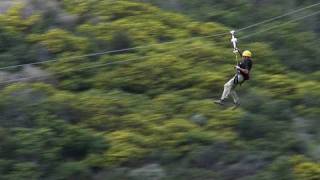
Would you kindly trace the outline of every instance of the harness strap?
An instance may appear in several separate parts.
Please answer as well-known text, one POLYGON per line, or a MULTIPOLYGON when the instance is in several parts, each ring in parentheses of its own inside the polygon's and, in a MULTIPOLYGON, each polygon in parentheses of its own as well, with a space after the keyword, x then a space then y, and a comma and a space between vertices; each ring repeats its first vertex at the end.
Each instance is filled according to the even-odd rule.
POLYGON ((235 75, 234 80, 233 84, 234 82, 234 85, 238 84, 238 79, 237 75, 235 75))
POLYGON ((234 77, 234 85, 238 84, 239 83, 238 72, 234 77))

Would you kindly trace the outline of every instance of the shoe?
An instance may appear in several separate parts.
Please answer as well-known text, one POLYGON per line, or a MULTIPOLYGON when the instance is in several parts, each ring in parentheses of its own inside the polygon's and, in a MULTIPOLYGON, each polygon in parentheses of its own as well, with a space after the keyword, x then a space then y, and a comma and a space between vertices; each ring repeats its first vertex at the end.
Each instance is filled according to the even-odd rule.
POLYGON ((235 104, 234 102, 234 107, 232 108, 233 110, 237 109, 240 105, 239 101, 238 103, 237 101, 235 104))
POLYGON ((220 100, 222 99, 218 100, 216 100, 213 102, 220 105, 224 105, 224 100, 220 100))

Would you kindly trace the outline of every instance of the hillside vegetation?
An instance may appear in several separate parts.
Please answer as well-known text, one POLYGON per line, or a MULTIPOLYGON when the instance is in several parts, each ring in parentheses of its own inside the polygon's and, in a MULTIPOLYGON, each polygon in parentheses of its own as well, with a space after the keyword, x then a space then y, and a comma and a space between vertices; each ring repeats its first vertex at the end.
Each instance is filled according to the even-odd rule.
POLYGON ((304 44, 305 48, 300 48, 301 38, 315 39, 318 34, 311 31, 295 32, 300 22, 290 23, 267 34, 268 42, 255 40, 241 41, 240 48, 253 50, 254 54, 254 66, 250 80, 238 88, 242 105, 236 110, 215 105, 212 100, 220 97, 224 82, 233 75, 235 60, 230 44, 230 35, 211 36, 217 34, 228 33, 231 25, 223 22, 201 22, 184 15, 165 11, 146 3, 121 0, 73 0, 53 1, 30 0, 9 4, 0 18, 0 67, 14 66, 14 68, 1 68, 0 115, 0 179, 154 179, 177 179, 266 180, 313 180, 320 179, 319 151, 320 139, 318 119, 320 115, 320 71, 313 68, 317 62, 309 52, 318 53, 317 45, 311 40, 304 44), (291 45, 283 51, 300 54, 306 59, 307 70, 298 69, 285 65, 276 43, 291 45), (16 65, 35 62, 40 64, 25 66, 16 65), (104 51, 114 51, 106 54, 90 54, 104 51), (120 49, 129 49, 126 51, 116 51, 120 49), (30 79, 15 80, 26 77, 30 79))
POLYGON ((248 39, 240 41, 244 44, 246 41, 253 42, 262 42, 272 45, 274 53, 279 57, 281 64, 293 70, 303 72, 311 72, 318 71, 320 67, 319 61, 315 61, 320 56, 317 43, 320 33, 320 29, 319 25, 320 15, 318 14, 308 18, 301 20, 298 24, 290 23, 281 28, 276 28, 269 32, 259 33, 258 32, 263 31, 271 27, 283 24, 293 19, 302 17, 315 12, 319 11, 318 0, 282 0, 281 2, 276 0, 235 0, 231 1, 211 0, 169 0, 165 1, 159 0, 135 0, 137 1, 148 2, 158 6, 164 9, 176 12, 180 12, 188 16, 203 22, 219 22, 225 25, 238 29, 252 25, 252 24, 261 22, 267 19, 287 14, 291 15, 280 18, 275 21, 252 28, 240 33, 240 36, 246 36, 251 33, 258 33, 248 39), (307 8, 300 11, 299 8, 307 8), (315 32, 310 34, 305 32, 315 32), (287 13, 297 11, 294 13, 287 13))

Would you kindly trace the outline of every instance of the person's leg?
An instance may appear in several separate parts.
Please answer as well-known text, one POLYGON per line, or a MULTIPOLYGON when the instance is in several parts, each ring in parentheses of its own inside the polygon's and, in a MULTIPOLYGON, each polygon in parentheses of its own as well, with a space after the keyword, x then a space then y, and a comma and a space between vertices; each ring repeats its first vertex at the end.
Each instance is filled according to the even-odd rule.
POLYGON ((224 90, 221 97, 221 100, 226 100, 224 99, 228 98, 229 95, 231 90, 232 90, 232 87, 233 89, 235 85, 234 82, 234 78, 236 77, 231 78, 226 84, 225 82, 224 89, 224 90))
MULTIPOLYGON (((233 99, 233 101, 236 106, 240 105, 240 100, 235 90, 236 85, 231 89, 230 93, 233 99)), ((238 82, 239 84, 243 82, 244 81, 244 77, 240 74, 237 75, 238 79, 238 82)))
POLYGON ((233 99, 234 104, 238 105, 239 104, 240 104, 238 95, 237 94, 235 90, 233 88, 230 93, 233 99))

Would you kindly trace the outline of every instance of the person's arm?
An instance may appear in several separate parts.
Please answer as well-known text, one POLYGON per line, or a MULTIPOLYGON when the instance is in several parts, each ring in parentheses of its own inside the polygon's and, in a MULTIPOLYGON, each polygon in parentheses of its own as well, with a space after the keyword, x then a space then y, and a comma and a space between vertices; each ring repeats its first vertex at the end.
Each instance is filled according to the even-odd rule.
POLYGON ((247 69, 239 68, 241 67, 237 66, 237 69, 241 71, 241 72, 245 74, 249 74, 249 70, 247 69))
POLYGON ((238 70, 245 74, 249 74, 250 70, 250 66, 249 68, 250 64, 247 63, 249 63, 248 61, 245 65, 245 68, 241 68, 238 66, 236 66, 237 70, 238 70))

